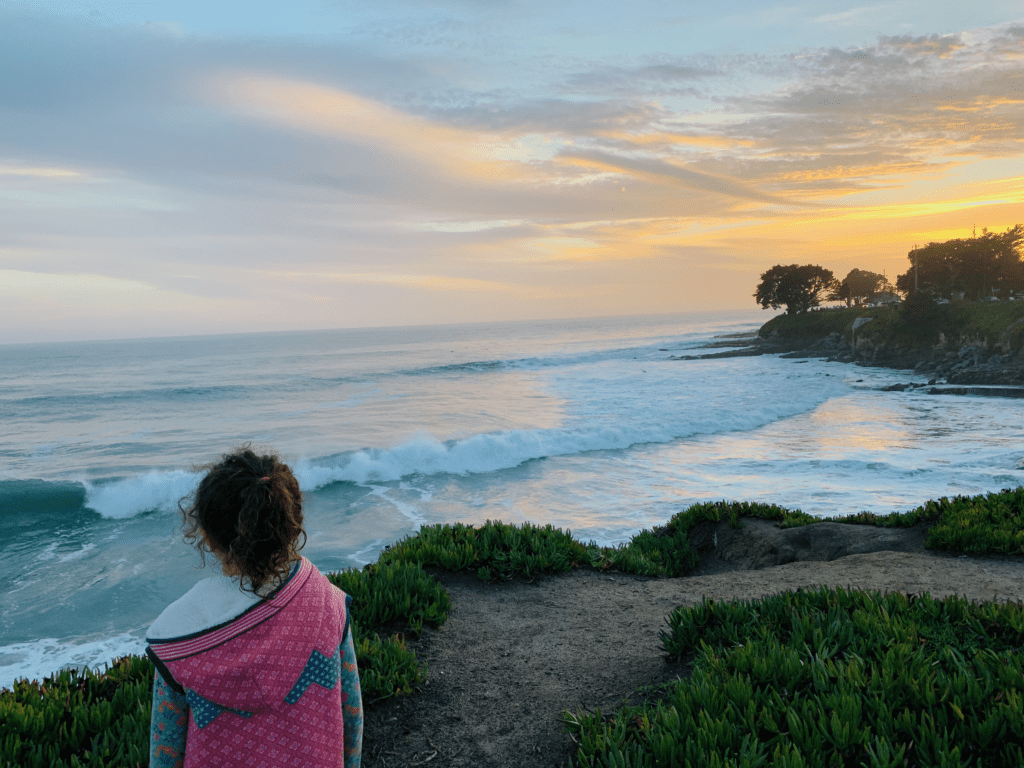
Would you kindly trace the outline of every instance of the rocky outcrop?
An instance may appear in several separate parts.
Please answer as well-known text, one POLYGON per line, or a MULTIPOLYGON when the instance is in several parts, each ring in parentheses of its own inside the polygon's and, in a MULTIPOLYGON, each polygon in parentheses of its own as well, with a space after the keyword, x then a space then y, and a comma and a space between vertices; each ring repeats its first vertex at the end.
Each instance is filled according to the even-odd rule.
POLYGON ((897 346, 891 348, 884 345, 859 345, 856 351, 849 350, 838 355, 834 359, 845 362, 853 362, 861 365, 913 370, 916 374, 937 380, 944 379, 948 384, 969 385, 1024 385, 1024 354, 992 353, 984 344, 975 339, 958 340, 959 345, 955 347, 944 341, 929 349, 920 350, 904 349, 897 346))
POLYGON ((706 522, 698 524, 690 533, 689 544, 700 557, 700 564, 691 575, 698 576, 739 571, 759 570, 796 562, 828 562, 850 555, 877 552, 922 552, 927 534, 927 526, 923 523, 910 528, 890 528, 831 522, 820 522, 802 527, 783 529, 775 522, 753 518, 742 518, 743 528, 733 528, 725 521, 714 523, 706 522))
MULTIPOLYGON (((786 339, 775 329, 759 337, 712 342, 708 348, 730 347, 721 351, 674 357, 670 359, 700 359, 777 354, 785 358, 820 358, 866 366, 908 370, 927 381, 928 386, 939 384, 949 385, 944 388, 928 390, 936 394, 992 394, 1002 396, 1019 396, 1007 393, 1005 387, 1024 387, 1024 346, 1016 350, 1011 347, 1011 340, 1024 322, 1024 318, 1010 325, 992 342, 980 337, 962 335, 954 339, 940 334, 936 344, 909 347, 880 338, 870 324, 873 317, 858 317, 847 334, 834 331, 820 338, 786 339)), ((903 390, 925 386, 921 381, 887 388, 903 390)))

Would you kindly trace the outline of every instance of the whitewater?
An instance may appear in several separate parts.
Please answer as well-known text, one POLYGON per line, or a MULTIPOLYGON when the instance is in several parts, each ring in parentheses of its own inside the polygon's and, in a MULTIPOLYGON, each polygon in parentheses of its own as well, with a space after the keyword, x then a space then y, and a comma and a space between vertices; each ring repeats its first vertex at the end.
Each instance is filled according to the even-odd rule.
POLYGON ((66 666, 95 666, 124 653, 140 653, 145 629, 162 608, 212 572, 181 539, 178 505, 194 488, 205 464, 244 442, 275 450, 293 467, 304 493, 308 542, 303 552, 323 571, 359 567, 375 559, 382 548, 430 523, 487 521, 550 523, 604 545, 618 544, 698 501, 728 499, 774 502, 817 515, 904 511, 934 497, 992 492, 1024 483, 1024 423, 1010 400, 879 391, 884 385, 918 380, 906 372, 771 356, 680 361, 710 341, 753 332, 769 317, 747 311, 661 316, 2 346, 0 356, 0 604, 0 688, 20 677, 39 678, 66 666))

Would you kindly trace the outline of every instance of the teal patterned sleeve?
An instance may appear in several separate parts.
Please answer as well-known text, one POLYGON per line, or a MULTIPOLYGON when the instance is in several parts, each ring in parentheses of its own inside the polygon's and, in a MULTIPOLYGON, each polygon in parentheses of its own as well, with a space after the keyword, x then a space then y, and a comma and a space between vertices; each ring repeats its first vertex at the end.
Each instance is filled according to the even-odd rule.
POLYGON ((189 710, 185 696, 172 689, 157 669, 154 679, 151 726, 150 733, 150 768, 181 768, 184 762, 189 710))
POLYGON ((343 699, 344 735, 345 748, 344 763, 345 768, 359 768, 361 761, 363 722, 363 714, 360 684, 353 635, 350 624, 341 646, 341 689, 346 698, 343 699))

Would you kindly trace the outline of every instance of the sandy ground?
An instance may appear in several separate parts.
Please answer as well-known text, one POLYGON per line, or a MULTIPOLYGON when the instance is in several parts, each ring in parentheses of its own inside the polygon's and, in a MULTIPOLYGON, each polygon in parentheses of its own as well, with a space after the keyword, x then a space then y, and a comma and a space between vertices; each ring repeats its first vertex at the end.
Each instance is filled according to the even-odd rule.
POLYGON ((749 520, 739 532, 723 524, 696 531, 692 540, 704 550, 704 564, 689 578, 660 579, 587 571, 543 578, 533 583, 484 584, 471 575, 437 573, 455 603, 446 624, 437 631, 428 630, 413 648, 428 665, 428 680, 412 698, 380 702, 367 708, 363 766, 568 766, 576 749, 559 721, 563 711, 598 708, 607 711, 625 700, 638 701, 638 688, 689 674, 681 664, 667 664, 658 639, 668 613, 677 606, 697 604, 704 597, 716 600, 750 599, 792 589, 827 585, 944 596, 958 594, 974 600, 1024 600, 1024 558, 964 558, 922 550, 923 528, 898 531, 827 523, 781 532, 771 523, 749 520))

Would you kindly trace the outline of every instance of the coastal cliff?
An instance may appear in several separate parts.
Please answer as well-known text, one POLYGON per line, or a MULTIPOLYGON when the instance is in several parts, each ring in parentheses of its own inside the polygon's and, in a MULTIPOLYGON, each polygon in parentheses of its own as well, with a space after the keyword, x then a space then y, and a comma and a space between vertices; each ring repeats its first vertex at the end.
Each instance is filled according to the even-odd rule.
POLYGON ((989 303, 959 303, 935 306, 927 318, 912 320, 895 307, 861 307, 834 309, 774 317, 760 329, 753 348, 763 353, 781 352, 792 357, 821 357, 864 365, 910 370, 934 380, 944 379, 946 384, 1024 386, 1024 302, 993 302, 989 303))

